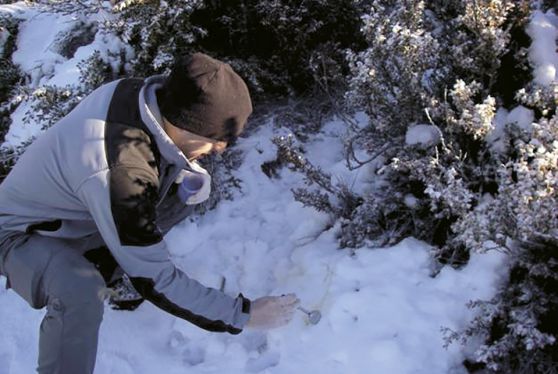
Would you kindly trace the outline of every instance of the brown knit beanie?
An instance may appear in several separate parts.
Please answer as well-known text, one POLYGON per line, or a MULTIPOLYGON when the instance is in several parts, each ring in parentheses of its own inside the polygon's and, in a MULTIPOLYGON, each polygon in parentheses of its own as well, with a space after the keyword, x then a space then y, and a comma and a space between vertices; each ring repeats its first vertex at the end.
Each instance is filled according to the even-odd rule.
POLYGON ((241 77, 237 75, 229 65, 201 53, 196 53, 176 63, 161 89, 157 90, 157 98, 162 114, 175 126, 205 137, 225 141, 231 141, 241 133, 252 110, 252 105, 248 89, 241 77))

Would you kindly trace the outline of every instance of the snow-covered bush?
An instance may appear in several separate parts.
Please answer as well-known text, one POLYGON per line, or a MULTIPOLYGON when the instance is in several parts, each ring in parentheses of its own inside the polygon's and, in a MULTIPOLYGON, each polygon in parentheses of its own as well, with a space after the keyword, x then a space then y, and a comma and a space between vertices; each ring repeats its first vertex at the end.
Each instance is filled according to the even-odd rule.
POLYGON ((71 111, 85 96, 85 92, 81 87, 71 86, 60 87, 58 86, 45 85, 33 90, 29 93, 28 100, 32 101, 31 108, 27 111, 23 121, 26 123, 37 123, 41 124, 43 130, 51 126, 71 111))
POLYGON ((465 330, 458 332, 445 329, 447 344, 457 341, 465 344, 472 339, 484 338, 484 342, 466 362, 478 368, 485 367, 496 373, 558 373, 558 351, 556 347, 558 336, 558 327, 555 321, 555 317, 558 310, 558 245, 557 234, 553 235, 533 236, 528 240, 515 242, 510 250, 512 262, 508 283, 503 286, 495 297, 488 301, 473 301, 469 306, 477 311, 478 315, 465 330))
POLYGON ((5 101, 10 95, 12 89, 15 85, 21 78, 21 73, 16 65, 11 62, 9 58, 0 58, 0 101, 5 101))
POLYGON ((296 98, 290 97, 286 99, 276 99, 261 103, 257 107, 257 113, 254 113, 253 118, 255 123, 264 123, 265 119, 257 118, 263 116, 268 119, 272 119, 276 126, 287 129, 301 142, 305 142, 313 138, 317 134, 324 124, 338 112, 329 99, 318 87, 307 94, 297 96, 296 98))
MULTIPOLYGON (((18 68, 11 62, 11 57, 15 47, 15 43, 18 32, 18 21, 10 15, 0 13, 0 101, 3 104, 9 99, 12 94, 12 90, 16 84, 21 80, 21 73, 18 68)), ((0 125, 0 134, 3 134, 1 129, 5 127, 0 125)), ((5 115, 2 115, 2 122, 4 120, 5 115)), ((2 108, 3 113, 7 108, 2 108)))
POLYGON ((527 85, 516 93, 516 100, 525 106, 534 110, 540 116, 546 116, 550 115, 556 111, 556 104, 558 101, 558 83, 554 83, 546 86, 542 86, 534 84, 527 85))
POLYGON ((466 331, 452 334, 450 338, 466 340, 481 335, 486 341, 470 360, 495 372, 558 372, 556 341, 558 330, 553 320, 558 308, 557 288, 558 198, 558 122, 556 114, 557 93, 556 84, 541 86, 525 82, 531 80, 525 29, 532 1, 511 2, 496 0, 474 1, 456 1, 406 2, 374 1, 369 15, 365 16, 363 30, 370 44, 366 51, 348 54, 352 69, 348 98, 350 103, 368 112, 371 121, 366 128, 350 127, 355 133, 346 143, 350 167, 356 168, 368 163, 357 158, 355 150, 367 150, 379 181, 378 186, 353 212, 351 221, 346 223, 341 243, 357 246, 376 243, 386 237, 385 228, 396 239, 411 234, 437 246, 436 256, 440 262, 461 266, 466 264, 470 251, 502 250, 510 255, 511 271, 509 281, 493 300, 472 303, 478 310, 479 316, 466 331), (514 106, 520 115, 509 115, 507 122, 497 117, 498 105, 514 106))
MULTIPOLYGON (((175 58, 196 50, 202 50, 229 63, 249 84, 255 100, 261 100, 262 94, 281 94, 299 92, 311 92, 312 99, 308 98, 297 109, 304 109, 309 102, 325 114, 332 102, 324 101, 316 105, 317 88, 332 95, 344 84, 343 78, 346 68, 343 50, 348 47, 357 48, 362 42, 357 23, 361 6, 356 2, 346 0, 334 2, 320 0, 302 1, 266 1, 262 0, 238 1, 214 1, 176 0, 163 2, 139 1, 112 1, 114 18, 103 26, 132 45, 137 53, 132 63, 134 75, 142 76, 165 71, 175 58)), ((298 136, 305 137, 310 132, 318 130, 322 122, 321 113, 311 126, 300 120, 300 116, 285 114, 285 120, 291 122, 298 136)), ((226 165, 221 171, 221 161, 213 172, 224 181, 217 185, 224 191, 212 195, 226 198, 227 194, 221 186, 239 184, 228 173, 226 165)), ((206 206, 215 206, 213 199, 206 206)))
MULTIPOLYGON (((0 143, 2 143, 11 123, 10 115, 16 108, 20 101, 15 93, 17 84, 21 81, 22 75, 18 67, 12 63, 11 57, 15 47, 15 42, 18 32, 18 20, 4 13, 0 13, 0 143)), ((11 150, 1 148, 0 151, 0 181, 2 180, 14 164, 11 150)))
POLYGON ((190 19, 191 13, 202 5, 202 0, 178 0, 156 1, 123 0, 121 1, 113 1, 113 11, 117 16, 114 20, 110 20, 105 26, 135 49, 136 55, 132 62, 134 74, 138 76, 146 76, 167 71, 172 65, 174 58, 191 52, 198 37, 204 34, 204 31, 192 24, 190 19))
MULTIPOLYGON (((512 266, 509 280, 494 299, 488 302, 479 301, 471 305, 479 310, 479 315, 464 332, 450 334, 450 339, 459 339, 466 341, 473 336, 485 336, 485 344, 478 349, 472 359, 497 372, 519 372, 524 373, 556 372, 558 368, 556 341, 558 337, 558 326, 553 322, 558 308, 558 217, 556 213, 558 202, 558 115, 554 113, 538 119, 527 127, 511 123, 505 128, 505 138, 508 145, 502 150, 507 156, 496 172, 498 192, 488 197, 455 226, 456 240, 461 240, 472 250, 484 250, 491 247, 506 251, 510 256, 512 266)), ((522 91, 521 96, 528 103, 540 103, 539 112, 545 112, 546 100, 540 100, 540 89, 534 89, 529 93, 522 91)))
POLYGON ((34 138, 29 140, 28 140, 17 146, 13 147, 0 147, 0 183, 3 181, 17 161, 18 159, 23 153, 28 146, 33 142, 34 138))
MULTIPOLYGON (((63 86, 44 85, 34 88, 22 86, 17 89, 9 99, 0 106, 0 110, 7 115, 1 119, 9 120, 9 115, 21 101, 30 101, 30 106, 23 118, 24 123, 40 124, 43 130, 51 126, 67 114, 87 95, 100 85, 117 78, 121 75, 125 61, 122 61, 123 55, 112 56, 109 52, 102 54, 96 50, 90 57, 77 64, 80 75, 79 84, 63 86), (118 67, 118 71, 114 71, 114 67, 118 67)), ((17 147, 4 147, 0 149, 0 180, 4 178, 28 145, 34 140, 30 139, 17 147)), ((80 46, 76 43, 76 33, 71 32, 63 34, 68 37, 67 41, 60 34, 57 42, 60 49, 70 52, 80 46)), ((4 130, 8 131, 9 121, 4 130)), ((83 41, 83 38, 79 37, 77 39, 83 41)))
POLYGON ((199 46, 230 61, 235 68, 252 83, 253 88, 263 91, 279 93, 292 92, 304 92, 313 86, 318 80, 321 85, 337 85, 346 65, 343 56, 343 50, 349 47, 353 48, 362 44, 362 37, 358 30, 358 22, 361 6, 358 2, 343 0, 334 2, 321 0, 300 1, 284 0, 225 0, 206 2, 205 6, 192 14, 192 22, 206 31, 206 35, 199 40, 199 46))
MULTIPOLYGON (((529 240, 534 236, 547 235, 553 230, 558 228, 558 217, 556 213, 556 209, 558 202, 558 114, 554 114, 551 118, 542 118, 532 125, 531 134, 522 134, 518 136, 510 136, 513 142, 514 157, 501 167, 499 171, 499 198, 504 215, 511 221, 512 225, 504 227, 510 231, 503 233, 508 236, 522 241, 529 240)), ((518 129, 516 131, 526 131, 518 129)))
POLYGON ((448 24, 447 35, 451 40, 449 44, 448 57, 452 58, 451 64, 458 70, 459 76, 463 79, 476 80, 483 83, 488 89, 494 84, 502 56, 508 51, 510 39, 510 28, 514 21, 513 16, 517 17, 521 10, 522 6, 529 3, 525 1, 512 2, 503 0, 480 0, 476 1, 464 1, 450 2, 460 14, 448 24), (515 10, 518 14, 511 14, 515 10))
POLYGON ((0 13, 0 56, 3 58, 9 58, 11 55, 15 47, 15 42, 18 31, 18 25, 19 21, 10 15, 4 13, 0 13))
MULTIPOLYGON (((135 55, 131 62, 135 76, 145 76, 164 72, 172 65, 174 58, 190 52, 197 38, 204 33, 201 29, 192 25, 190 21, 190 14, 204 3, 200 0, 179 0, 157 1, 133 0, 114 0, 108 1, 86 0, 74 2, 55 0, 42 0, 37 1, 46 11, 72 15, 91 20, 86 26, 69 31, 78 45, 83 40, 94 33, 89 32, 91 27, 118 37, 126 44, 132 47, 135 51, 135 55)), ((67 45, 71 38, 66 37, 63 42, 67 45)))
MULTIPOLYGON (((471 252, 495 248, 509 253, 512 266, 509 282, 493 300, 471 303, 480 313, 467 330, 449 335, 462 340, 481 335, 486 342, 471 359, 497 372, 557 372, 556 341, 558 332, 553 318, 558 311, 558 230, 557 202, 558 174, 558 120, 556 114, 558 91, 554 85, 525 84, 531 79, 528 58, 529 37, 524 30, 531 6, 555 7, 553 1, 459 0, 343 0, 334 2, 322 0, 291 1, 287 0, 174 0, 160 1, 142 0, 80 1, 40 0, 36 2, 49 11, 92 16, 55 40, 51 48, 69 60, 80 46, 91 42, 102 32, 121 39, 133 47, 135 53, 97 51, 78 65, 82 75, 79 85, 68 87, 46 86, 12 92, 20 77, 9 58, 18 26, 15 20, 0 16, 0 98, 12 108, 22 99, 33 101, 25 120, 49 126, 71 110, 92 89, 127 72, 141 77, 166 71, 175 58, 199 49, 230 63, 249 83, 256 99, 272 93, 288 102, 275 119, 295 135, 275 138, 277 158, 262 165, 262 171, 272 178, 278 176, 277 168, 285 166, 304 175, 306 186, 292 190, 296 200, 328 214, 337 225, 340 247, 384 246, 411 235, 435 245, 438 262, 464 266, 471 252), (348 86, 344 101, 349 111, 364 110, 371 119, 365 127, 350 123, 345 152, 349 169, 364 167, 375 175, 374 186, 357 193, 305 159, 303 143, 319 130, 324 118, 342 101, 334 92, 348 86), (534 118, 528 123, 496 120, 502 104, 510 110, 518 104, 534 118), (291 94, 303 92, 307 97, 293 99, 291 94), (317 95, 316 87, 331 96, 317 95)), ((199 212, 213 208, 221 199, 231 199, 242 183, 232 174, 243 158, 235 149, 219 158, 204 159, 203 164, 213 176, 214 194, 199 212)), ((0 181, 26 146, 0 151, 0 181)))
POLYGON ((115 1, 111 0, 110 1, 88 0, 73 1, 57 0, 24 0, 29 3, 34 3, 42 7, 45 11, 65 14, 81 18, 94 16, 97 13, 106 11, 111 9, 111 4, 115 1))
MULTIPOLYGON (((392 216, 391 230, 394 241, 412 234, 439 247, 438 259, 460 265, 466 261, 468 249, 463 240, 458 240, 454 229, 483 199, 483 194, 496 192, 495 171, 498 160, 489 151, 487 137, 491 132, 497 101, 491 94, 500 68, 500 59, 509 50, 511 26, 526 20, 522 4, 497 0, 467 1, 405 1, 372 1, 370 10, 363 18, 363 30, 369 47, 363 52, 347 54, 352 68, 347 100, 354 107, 364 109, 370 118, 369 126, 357 129, 348 141, 349 167, 360 167, 363 163, 354 156, 356 149, 362 149, 375 156, 380 156, 385 165, 377 168, 377 177, 385 181, 384 186, 366 196, 364 206, 368 202, 377 209, 372 214, 364 210, 353 218, 351 233, 360 232, 359 237, 373 239, 367 227, 372 217, 382 213, 377 222, 392 216)), ((364 245, 364 240, 355 241, 356 246, 364 245)), ((372 157, 375 162, 380 158, 372 157)))
POLYGON ((385 167, 376 167, 378 179, 383 179, 386 183, 379 183, 375 191, 364 197, 364 202, 343 225, 341 240, 342 245, 358 247, 368 242, 373 245, 391 243, 415 232, 424 232, 417 227, 421 220, 412 218, 418 214, 424 215, 424 203, 416 199, 424 194, 424 186, 409 179, 407 167, 397 170, 397 159, 422 160, 422 157, 413 157, 412 152, 427 153, 433 151, 419 147, 405 147, 405 137, 409 126, 427 122, 423 109, 429 105, 429 100, 439 92, 447 74, 447 70, 441 62, 442 47, 438 41, 431 25, 434 20, 424 1, 401 2, 400 1, 371 1, 362 19, 362 32, 367 40, 367 47, 363 52, 351 51, 347 55, 351 70, 346 98, 350 108, 364 109, 369 116, 369 125, 364 128, 353 128, 353 135, 347 140, 347 151, 350 168, 357 168, 368 162, 361 162, 355 155, 355 149, 365 149, 374 155, 369 161, 385 160, 385 167))
POLYGON ((202 214, 209 210, 214 209, 220 201, 233 199, 236 192, 241 191, 241 181, 233 174, 242 163, 243 155, 241 151, 233 149, 229 149, 220 155, 212 155, 204 157, 200 160, 200 164, 208 171, 211 176, 211 195, 206 201, 194 207, 194 212, 198 214, 202 214))
MULTIPOLYGON (((24 122, 29 123, 40 123, 43 129, 48 128, 71 111, 81 100, 95 89, 104 83, 111 81, 119 77, 119 71, 113 71, 113 65, 121 66, 121 63, 112 64, 108 56, 103 57, 99 51, 95 51, 90 57, 78 63, 78 68, 80 73, 79 84, 64 86, 64 87, 48 85, 44 85, 28 92, 27 100, 33 101, 24 118, 24 122)), ((120 56, 111 56, 116 60, 120 56)))
POLYGON ((343 55, 346 48, 358 50, 364 46, 362 35, 359 31, 359 18, 365 2, 346 0, 331 2, 320 0, 301 1, 281 0, 240 0, 228 1, 174 0, 160 1, 126 0, 69 2, 54 0, 40 0, 45 9, 66 14, 86 14, 96 21, 96 26, 118 36, 135 49, 135 56, 132 61, 133 72, 137 77, 166 72, 176 58, 195 51, 204 51, 231 64, 247 80, 253 92, 280 94, 305 92, 316 86, 331 93, 344 85, 344 76, 348 67, 343 55))
POLYGON ((362 30, 368 43, 368 48, 360 53, 349 52, 348 57, 351 69, 350 86, 347 96, 351 106, 365 109, 370 118, 369 133, 375 133, 370 138, 380 136, 385 139, 404 135, 408 124, 426 107, 430 91, 435 90, 437 81, 442 72, 438 67, 440 51, 440 47, 437 41, 425 26, 425 1, 412 1, 404 3, 393 1, 375 0, 362 18, 362 30))
POLYGON ((99 51, 95 51, 89 58, 78 63, 78 68, 80 72, 80 82, 86 92, 90 92, 101 85, 118 78, 120 71, 114 71, 111 63, 104 58, 99 51))
MULTIPOLYGON (((342 182, 334 182, 332 176, 313 164, 305 158, 303 149, 297 141, 293 133, 283 136, 278 136, 272 139, 277 148, 277 155, 275 160, 264 163, 261 167, 263 172, 269 177, 273 178, 278 176, 277 170, 282 167, 286 167, 293 171, 300 172, 305 176, 306 187, 293 189, 294 198, 305 206, 309 206, 314 208, 319 211, 329 214, 333 222, 339 220, 343 223, 350 222, 354 211, 363 203, 363 199, 357 194, 351 190, 349 186, 342 182)), ((341 238, 341 246, 349 246, 344 243, 341 238)))

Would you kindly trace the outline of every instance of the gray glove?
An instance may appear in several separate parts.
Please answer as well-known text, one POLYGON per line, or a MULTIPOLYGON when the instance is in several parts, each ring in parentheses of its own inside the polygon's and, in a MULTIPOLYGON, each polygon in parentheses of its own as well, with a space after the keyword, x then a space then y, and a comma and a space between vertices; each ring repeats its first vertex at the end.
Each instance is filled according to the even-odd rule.
POLYGON ((270 296, 262 297, 252 301, 251 305, 250 318, 246 326, 247 328, 263 330, 271 329, 283 326, 290 322, 294 314, 296 307, 299 305, 300 301, 295 294, 287 294, 289 295, 275 296, 270 296))

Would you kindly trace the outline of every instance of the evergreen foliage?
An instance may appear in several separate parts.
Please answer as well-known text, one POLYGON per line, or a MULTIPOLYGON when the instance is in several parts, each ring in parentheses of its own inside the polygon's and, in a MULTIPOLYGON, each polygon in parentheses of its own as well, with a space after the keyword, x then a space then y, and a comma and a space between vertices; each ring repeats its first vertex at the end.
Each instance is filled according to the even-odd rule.
MULTIPOLYGON (((82 61, 77 65, 80 72, 79 84, 66 86, 62 87, 58 86, 45 85, 29 92, 27 99, 33 103, 23 119, 25 123, 41 123, 44 130, 51 126, 67 114, 86 96, 102 84, 109 82, 119 77, 118 71, 113 71, 114 61, 116 59, 116 66, 123 66, 119 60, 121 56, 110 56, 103 57, 99 51, 95 51, 87 59, 82 61), (111 57, 113 61, 108 61, 111 57)), ((73 36, 67 40, 73 44, 73 36)))
POLYGON ((361 7, 354 1, 343 0, 334 2, 321 0, 300 1, 284 0, 273 1, 251 0, 215 0, 208 2, 201 8, 192 14, 192 22, 204 29, 206 33, 199 43, 202 48, 230 60, 232 65, 251 81, 253 88, 263 92, 279 93, 294 92, 305 92, 318 82, 324 85, 333 86, 340 84, 339 80, 345 72, 344 49, 361 47, 363 43, 358 27, 361 7))
POLYGON ((174 59, 184 55, 196 48, 195 41, 205 32, 191 23, 190 17, 191 13, 202 5, 202 0, 181 0, 159 1, 122 0, 114 2, 113 11, 119 16, 105 25, 110 30, 118 35, 136 50, 136 56, 131 62, 135 76, 147 76, 157 73, 167 72, 172 65, 174 59))
MULTIPOLYGON (((492 300, 471 303, 479 315, 465 331, 447 332, 449 341, 483 337, 484 343, 470 359, 470 367, 480 365, 493 372, 557 372, 556 326, 558 269, 556 255, 558 240, 558 147, 557 86, 534 86, 527 54, 530 41, 524 29, 534 8, 557 9, 554 1, 456 0, 363 0, 355 1, 229 0, 148 0, 78 1, 41 0, 35 2, 47 11, 86 15, 103 14, 96 23, 84 22, 60 37, 53 48, 69 59, 80 45, 88 44, 101 33, 118 37, 134 49, 135 53, 97 51, 79 64, 81 82, 70 87, 17 88, 23 75, 11 61, 18 21, 0 14, 0 136, 8 130, 10 114, 22 100, 32 101, 25 119, 49 127, 73 108, 88 93, 103 83, 130 73, 138 77, 167 72, 174 59, 199 49, 230 63, 247 80, 256 99, 269 98, 284 100, 274 107, 276 121, 293 134, 272 139, 277 149, 277 158, 262 165, 262 171, 272 178, 278 178, 281 166, 303 174, 305 185, 292 191, 296 200, 330 215, 332 222, 338 223, 339 247, 357 248, 390 245, 411 234, 432 244, 439 265, 466 266, 470 253, 496 249, 508 253, 511 266, 509 281, 492 300), (363 168, 376 178, 366 193, 358 194, 305 158, 304 144, 333 112, 348 120, 344 151, 349 169, 363 168), (494 128, 498 108, 512 109, 520 104, 534 112, 534 123, 527 127, 505 122, 494 128), (355 125, 347 115, 359 110, 366 112, 370 122, 364 127, 355 125), (429 134, 428 140, 415 141, 414 133, 429 134)), ((217 158, 206 159, 203 166, 213 175, 213 198, 198 210, 202 213, 224 199, 231 199, 242 183, 232 174, 242 160, 242 153, 232 150, 217 158)), ((0 181, 6 174, 29 142, 19 147, 0 150, 0 181)))
POLYGON ((0 139, 2 139, 4 134, 9 126, 9 115, 13 108, 7 102, 13 94, 13 90, 16 85, 21 79, 21 74, 17 66, 12 63, 11 58, 13 52, 15 48, 15 42, 18 31, 18 21, 9 15, 0 13, 0 101, 2 104, 0 108, 0 139))
POLYGON ((99 51, 95 51, 88 59, 82 61, 77 65, 80 72, 80 82, 86 91, 92 91, 96 88, 117 78, 119 74, 113 70, 112 65, 104 59, 99 51))
MULTIPOLYGON (((554 321, 558 305, 557 290, 558 270, 557 266, 558 218, 556 211, 558 200, 557 188, 558 156, 558 115, 547 113, 547 117, 542 117, 527 130, 510 124, 505 135, 508 144, 506 162, 500 165, 497 171, 498 193, 485 200, 482 206, 472 211, 456 230, 460 233, 457 237, 470 248, 478 250, 491 245, 507 252, 512 265, 509 281, 491 302, 477 302, 472 305, 480 309, 480 314, 470 327, 460 334, 453 333, 450 337, 466 340, 472 336, 480 334, 486 337, 486 342, 475 354, 475 360, 480 361, 496 372, 519 372, 533 373, 558 371, 558 360, 556 345, 558 327, 554 321)), ((545 100, 536 100, 541 96, 521 92, 523 98, 531 103, 538 102, 542 109, 546 106, 545 100)))
POLYGON ((229 149, 222 154, 206 156, 200 160, 200 164, 208 171, 211 176, 211 196, 204 202, 195 206, 194 209, 197 214, 201 215, 210 210, 214 209, 220 201, 233 199, 236 191, 241 191, 241 180, 234 176, 234 172, 241 165, 243 158, 242 152, 234 149, 229 149))
POLYGON ((80 87, 68 86, 63 87, 46 85, 29 92, 29 100, 33 101, 30 108, 23 119, 25 123, 41 123, 43 131, 47 129, 71 111, 83 98, 85 93, 80 87))
POLYGON ((136 49, 136 58, 132 61, 135 75, 144 76, 167 71, 174 59, 196 50, 202 50, 227 61, 247 80, 253 91, 270 94, 308 91, 317 84, 329 89, 343 84, 343 74, 347 71, 343 51, 347 48, 357 48, 364 44, 358 29, 361 5, 347 0, 331 2, 321 0, 301 1, 284 0, 271 2, 263 0, 206 1, 192 0, 146 1, 124 0, 115 3, 113 10, 119 17, 107 23, 108 27, 136 49))
POLYGON ((469 340, 480 336, 484 338, 484 343, 477 350, 474 357, 466 362, 469 367, 485 367, 492 372, 501 373, 556 373, 558 369, 558 351, 555 346, 558 335, 558 327, 555 316, 558 311, 558 260, 557 256, 558 242, 555 235, 547 236, 532 236, 528 241, 516 242, 512 250, 511 257, 512 261, 509 282, 495 297, 487 301, 478 300, 470 303, 469 307, 477 311, 478 315, 464 331, 456 332, 449 329, 444 329, 447 344, 457 341, 466 344, 469 340))
POLYGON ((427 1, 373 1, 362 30, 370 45, 365 51, 348 54, 352 70, 347 98, 354 107, 363 109, 370 115, 370 125, 356 130, 348 142, 349 165, 353 167, 371 167, 385 183, 386 189, 377 189, 357 208, 349 225, 353 246, 376 245, 377 230, 369 230, 383 220, 370 217, 386 218, 394 225, 395 241, 410 234, 435 244, 438 261, 464 267, 471 251, 501 250, 509 254, 513 267, 509 283, 493 301, 473 303, 480 309, 480 315, 468 330, 451 336, 465 339, 481 334, 487 342, 471 359, 496 372, 556 372, 556 327, 548 319, 556 310, 555 290, 546 286, 555 282, 556 270, 554 265, 557 235, 556 154, 557 125, 555 112, 556 100, 555 87, 533 87, 529 82, 525 34, 516 30, 525 30, 531 3, 490 0, 470 2, 457 0, 448 2, 427 1), (522 104, 534 110, 537 120, 526 129, 510 123, 499 129, 494 128, 496 110, 503 102, 512 107, 522 104), (411 135, 416 127, 429 128, 432 135, 429 142, 413 142, 411 135), (355 157, 355 149, 366 149, 371 156, 365 163, 355 157), (503 75, 511 70, 501 62, 513 63, 515 75, 503 75), (505 89, 511 90, 503 99, 497 95, 505 89), (503 80, 513 81, 506 85, 503 80))
MULTIPOLYGON (((28 124, 32 123, 41 125, 42 130, 46 130, 67 114, 87 95, 102 84, 118 78, 122 73, 125 62, 123 54, 102 53, 96 50, 92 55, 78 64, 80 75, 79 84, 65 86, 43 85, 36 88, 21 86, 16 89, 12 88, 10 95, 0 107, 0 128, 2 137, 7 131, 11 122, 9 116, 22 101, 28 101, 30 105, 23 118, 23 122, 28 124)), ((66 53, 68 58, 72 56, 81 43, 90 43, 94 37, 95 27, 84 23, 78 23, 75 27, 68 32, 58 36, 55 48, 59 53, 66 53), (79 26, 84 26, 85 30, 79 30, 79 26)), ((0 147, 0 181, 4 179, 25 149, 35 139, 29 139, 22 144, 15 147, 0 147)), ((6 59, 20 75, 19 69, 6 59)), ((65 10, 70 11, 66 8, 67 4, 61 4, 65 10)), ((23 80, 23 77, 19 76, 17 83, 23 80)))
MULTIPOLYGON (((3 142, 5 135, 9 129, 11 122, 10 116, 16 108, 21 99, 16 94, 16 87, 22 79, 22 75, 18 67, 12 63, 11 58, 13 52, 15 48, 15 42, 18 32, 19 24, 18 20, 7 14, 0 13, 0 113, 0 143, 3 142)), ((0 148, 0 181, 5 177, 15 162, 12 156, 12 151, 0 148)))

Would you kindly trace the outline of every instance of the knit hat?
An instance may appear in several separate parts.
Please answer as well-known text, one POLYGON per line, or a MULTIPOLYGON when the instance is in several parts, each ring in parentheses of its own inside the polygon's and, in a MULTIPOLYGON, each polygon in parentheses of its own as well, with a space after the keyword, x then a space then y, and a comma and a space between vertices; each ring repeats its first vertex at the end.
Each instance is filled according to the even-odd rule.
POLYGON ((157 91, 158 102, 162 113, 173 125, 201 136, 217 140, 230 141, 237 137, 241 133, 252 110, 252 104, 247 86, 240 76, 228 65, 201 53, 196 53, 176 63, 161 89, 157 91))

